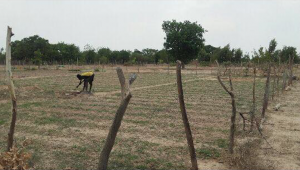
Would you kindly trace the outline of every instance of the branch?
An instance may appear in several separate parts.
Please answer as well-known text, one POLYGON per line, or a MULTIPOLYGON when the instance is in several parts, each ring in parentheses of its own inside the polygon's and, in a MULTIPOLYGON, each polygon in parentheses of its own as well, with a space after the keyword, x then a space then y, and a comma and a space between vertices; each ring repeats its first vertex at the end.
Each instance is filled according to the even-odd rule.
POLYGON ((107 168, 109 157, 112 149, 114 145, 115 139, 117 135, 119 129, 121 125, 122 120, 125 113, 128 105, 132 96, 128 87, 130 86, 126 83, 124 75, 122 69, 118 67, 116 70, 118 75, 121 87, 122 99, 119 107, 116 113, 111 127, 107 136, 106 141, 100 155, 98 167, 98 170, 106 170, 107 168))
POLYGON ((128 89, 127 86, 126 81, 125 83, 125 79, 122 69, 120 67, 116 67, 118 68, 116 69, 119 80, 121 87, 121 95, 123 100, 126 96, 126 93, 128 89))
MULTIPOLYGON (((216 60, 217 65, 218 67, 218 71, 217 78, 219 82, 225 91, 231 96, 234 94, 230 91, 228 89, 224 84, 221 79, 220 76, 220 69, 218 61, 216 60)), ((230 80, 229 80, 232 88, 231 76, 230 75, 230 80)))

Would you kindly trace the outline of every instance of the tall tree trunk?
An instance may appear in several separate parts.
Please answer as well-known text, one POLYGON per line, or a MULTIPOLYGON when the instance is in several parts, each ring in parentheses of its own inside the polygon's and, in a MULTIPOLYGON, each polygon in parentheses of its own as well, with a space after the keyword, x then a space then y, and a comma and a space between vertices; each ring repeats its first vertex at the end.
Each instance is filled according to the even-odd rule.
POLYGON ((177 61, 177 71, 176 69, 177 74, 177 78, 178 94, 179 102, 182 115, 182 118, 185 129, 187 141, 189 147, 189 151, 192 165, 192 170, 198 170, 198 166, 197 161, 195 149, 194 147, 192 134, 189 123, 186 111, 184 100, 183 90, 182 86, 181 71, 181 66, 182 66, 180 61, 177 61))

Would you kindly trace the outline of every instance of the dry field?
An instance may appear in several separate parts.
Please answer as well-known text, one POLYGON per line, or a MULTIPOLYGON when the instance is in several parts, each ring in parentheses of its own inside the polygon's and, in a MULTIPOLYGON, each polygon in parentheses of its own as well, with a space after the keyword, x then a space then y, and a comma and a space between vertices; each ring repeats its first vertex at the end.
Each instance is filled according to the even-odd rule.
MULTIPOLYGON (((36 169, 62 169, 70 167, 77 169, 96 169, 100 152, 120 101, 120 87, 115 68, 106 66, 102 72, 102 67, 95 74, 94 86, 92 95, 85 94, 73 95, 72 92, 80 90, 75 88, 78 83, 76 76, 77 72, 67 70, 71 67, 59 69, 24 70, 16 69, 13 74, 18 98, 18 114, 15 137, 18 144, 25 139, 30 139, 33 143, 26 149, 33 155, 31 163, 36 169)), ((142 66, 132 89, 133 97, 126 112, 109 161, 109 169, 189 169, 190 165, 186 139, 178 102, 175 71, 175 67, 171 67, 171 71, 168 75, 165 66, 142 66)), ((183 71, 184 91, 187 111, 192 131, 200 169, 215 169, 226 168, 222 162, 222 158, 227 150, 231 109, 231 101, 229 96, 222 88, 218 82, 215 73, 211 74, 210 68, 200 67, 196 76, 194 69, 189 68, 183 71)), ((3 67, 1 67, 0 82, 0 148, 3 152, 6 147, 6 139, 10 121, 11 107, 8 91, 5 85, 3 67)), ((252 77, 234 76, 233 81, 234 89, 236 94, 238 111, 249 111, 252 100, 252 77)), ((257 103, 260 107, 263 96, 265 78, 259 77, 257 81, 257 103)), ((246 134, 242 130, 242 120, 238 115, 237 120, 237 140, 241 142, 246 134)), ((128 78, 130 72, 138 72, 137 67, 122 68, 128 78)), ((92 69, 97 66, 80 68, 82 71, 92 69)))

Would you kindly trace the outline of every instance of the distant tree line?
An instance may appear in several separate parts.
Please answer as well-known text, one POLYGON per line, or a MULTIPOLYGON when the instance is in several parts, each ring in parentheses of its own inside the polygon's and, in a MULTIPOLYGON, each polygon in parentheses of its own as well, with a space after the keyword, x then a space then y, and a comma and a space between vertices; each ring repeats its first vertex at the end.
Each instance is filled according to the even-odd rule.
MULTIPOLYGON (((140 51, 138 50, 131 51, 127 50, 112 50, 106 47, 96 49, 87 44, 82 52, 79 47, 73 44, 67 44, 63 42, 60 42, 56 44, 50 44, 48 40, 36 35, 33 36, 12 42, 12 60, 17 61, 22 61, 22 63, 32 63, 37 65, 46 64, 76 64, 77 62, 80 64, 105 64, 109 63, 118 64, 124 64, 128 63, 132 64, 143 63, 167 63, 168 61, 173 62, 174 60, 164 49, 160 50, 152 49, 147 48, 140 51)), ((5 49, 1 48, 0 53, 0 60, 2 64, 5 59, 5 55, 4 50, 5 49)))
MULTIPOLYGON (((286 46, 281 49, 276 49, 277 43, 275 39, 271 40, 268 48, 261 47, 251 55, 248 53, 245 54, 240 48, 237 49, 231 48, 229 44, 223 47, 215 47, 211 45, 205 45, 203 35, 206 31, 201 25, 196 22, 185 21, 183 22, 178 22, 175 20, 170 21, 163 21, 162 28, 166 34, 164 48, 160 50, 147 48, 146 49, 130 51, 131 50, 112 50, 107 47, 95 48, 87 44, 82 52, 77 45, 61 42, 54 44, 50 44, 48 40, 37 35, 36 35, 12 42, 12 60, 27 64, 32 63, 37 65, 46 64, 109 64, 139 64, 150 63, 154 64, 167 63, 172 63, 177 60, 181 60, 183 65, 195 60, 199 62, 208 64, 212 63, 216 60, 220 63, 227 62, 236 63, 247 62, 251 61, 257 63, 262 63, 271 61, 276 62, 287 62, 289 57, 294 58, 294 63, 299 63, 300 60, 295 47, 286 46)), ((0 63, 4 63, 5 57, 5 53, 3 47, 0 50, 0 63)))
POLYGON ((201 49, 198 56, 198 60, 201 61, 212 62, 216 60, 220 63, 227 62, 235 63, 248 62, 260 63, 271 62, 287 62, 289 59, 289 57, 294 58, 294 62, 296 63, 300 63, 300 54, 297 54, 297 49, 294 47, 289 46, 285 46, 281 49, 276 49, 277 45, 276 39, 272 39, 274 40, 271 40, 268 48, 266 48, 260 47, 258 51, 254 51, 251 57, 249 53, 244 54, 242 50, 240 48, 236 49, 231 49, 229 44, 225 46, 222 48, 217 48, 210 45, 206 45, 203 49, 201 49))

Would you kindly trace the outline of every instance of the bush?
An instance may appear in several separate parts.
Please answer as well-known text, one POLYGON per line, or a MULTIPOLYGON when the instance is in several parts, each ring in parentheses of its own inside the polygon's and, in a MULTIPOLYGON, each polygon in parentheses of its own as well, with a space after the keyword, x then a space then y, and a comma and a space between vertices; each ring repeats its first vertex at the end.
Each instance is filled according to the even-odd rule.
POLYGON ((9 170, 13 169, 20 170, 25 170, 30 168, 29 165, 29 161, 31 158, 31 154, 25 152, 25 148, 28 144, 28 142, 29 141, 25 140, 20 148, 18 148, 15 146, 13 146, 9 152, 6 152, 0 153, 0 170, 9 170))

